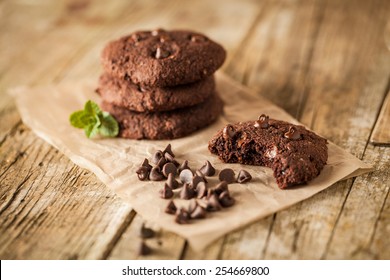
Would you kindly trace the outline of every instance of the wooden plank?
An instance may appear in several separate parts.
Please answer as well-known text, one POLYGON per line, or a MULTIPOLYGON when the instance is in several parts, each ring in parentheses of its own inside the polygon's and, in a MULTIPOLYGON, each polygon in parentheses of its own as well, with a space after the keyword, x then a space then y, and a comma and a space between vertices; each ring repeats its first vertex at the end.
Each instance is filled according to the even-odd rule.
MULTIPOLYGON (((385 1, 352 3, 334 1, 330 1, 326 8, 323 21, 313 54, 309 73, 306 102, 303 108, 301 121, 328 138, 359 157, 363 155, 369 135, 382 101, 390 71, 389 58, 380 44, 383 34, 383 23, 388 16, 389 6, 385 1), (368 20, 373 10, 377 16, 375 21, 368 20)), ((339 220, 340 211, 344 211, 343 206, 349 194, 353 180, 341 182, 300 205, 287 210, 277 216, 267 249, 265 258, 287 258, 316 259, 324 257, 339 220)), ((350 258, 348 247, 349 243, 345 243, 341 248, 339 258, 350 258)), ((361 229, 356 227, 347 229, 355 232, 361 229)), ((339 234, 348 236, 348 231, 343 231, 339 234)))
MULTIPOLYGON (((282 106, 291 113, 300 116, 301 121, 358 156, 362 156, 385 90, 390 69, 387 53, 380 47, 383 33, 383 23, 388 13, 388 4, 383 1, 356 3, 329 1, 324 9, 323 19, 319 21, 318 36, 313 47, 310 64, 306 72, 300 67, 293 68, 291 62, 287 59, 286 72, 290 71, 290 76, 297 77, 301 75, 302 79, 296 79, 296 84, 291 91, 275 83, 275 90, 269 96, 273 101, 284 100, 282 106), (372 11, 377 15, 377 20, 368 22, 372 11), (298 99, 296 90, 303 93, 298 99), (291 93, 292 97, 285 96, 287 92, 291 93), (358 52, 360 57, 355 57, 358 52), (331 57, 335 60, 332 64, 331 57)), ((268 242, 258 251, 264 251, 264 255, 258 254, 257 257, 274 259, 307 258, 319 259, 323 256, 339 216, 339 212, 351 187, 352 180, 339 183, 310 199, 277 214, 275 220, 268 228, 263 225, 253 226, 251 230, 258 231, 261 238, 272 227, 268 242)), ((248 254, 234 254, 246 243, 246 238, 238 238, 232 242, 227 242, 223 245, 221 257, 233 255, 237 258, 248 258, 248 254)), ((306 19, 302 22, 297 22, 296 36, 278 43, 286 48, 280 51, 287 53, 296 53, 289 50, 289 46, 294 46, 293 40, 303 41, 299 34, 314 34, 310 32, 299 31, 302 26, 314 24, 306 19)), ((248 73, 241 76, 251 87, 258 88, 262 94, 263 83, 268 83, 268 79, 263 81, 253 77, 259 70, 249 66, 240 68, 249 69, 248 73)), ((263 61, 273 64, 273 56, 262 48, 262 54, 257 58, 252 56, 253 65, 261 65, 263 61)), ((276 80, 286 83, 287 78, 282 74, 274 75, 276 80)), ((321 17, 321 13, 313 16, 312 21, 318 21, 317 16, 321 17)), ((310 35, 306 41, 314 40, 310 35)), ((283 69, 280 65, 274 69, 283 69)), ((259 25, 266 25, 259 20, 259 25)), ((238 60, 239 66, 244 62, 238 60)), ((274 54, 274 48, 269 53, 274 54)), ((306 53, 310 53, 310 46, 306 53)), ((263 69, 267 71, 269 66, 263 69)))
POLYGON ((111 191, 98 181, 93 174, 76 166, 42 140, 36 138, 34 134, 21 124, 5 141, 1 147, 0 160, 0 226, 0 259, 97 259, 102 258, 116 240, 121 229, 127 226, 131 220, 131 209, 111 191))
POLYGON ((181 237, 175 234, 164 231, 152 224, 145 222, 138 214, 131 224, 122 235, 120 239, 108 257, 108 259, 180 259, 182 250, 185 244, 185 240, 181 237), (143 239, 140 233, 143 223, 148 228, 154 229, 155 236, 151 238, 143 239), (151 255, 140 255, 139 248, 142 241, 152 250, 151 255))
POLYGON ((332 235, 330 242, 323 258, 332 259, 371 259, 390 259, 390 242, 388 239, 389 230, 387 222, 390 218, 388 195, 390 190, 390 182, 382 178, 390 178, 390 149, 383 147, 377 147, 369 145, 366 150, 364 156, 364 160, 374 164, 374 171, 366 175, 357 178, 354 183, 352 188, 347 197, 337 224, 332 235))
POLYGON ((370 142, 377 145, 386 145, 390 144, 390 124, 389 126, 390 120, 390 91, 389 91, 384 102, 370 139, 370 142))

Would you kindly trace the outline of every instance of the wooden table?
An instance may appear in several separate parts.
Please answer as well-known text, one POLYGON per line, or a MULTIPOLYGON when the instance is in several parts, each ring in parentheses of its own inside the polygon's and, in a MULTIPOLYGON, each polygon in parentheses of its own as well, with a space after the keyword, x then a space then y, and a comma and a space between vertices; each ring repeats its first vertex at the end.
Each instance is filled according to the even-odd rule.
POLYGON ((144 258, 171 259, 390 259, 390 171, 390 147, 374 145, 370 142, 370 136, 383 135, 389 130, 388 114, 389 108, 385 101, 389 91, 390 65, 390 25, 386 21, 390 19, 390 1, 291 0, 279 1, 235 0, 213 1, 155 1, 151 0, 121 1, 92 0, 48 1, 2 0, 0 4, 0 204, 0 259, 136 259, 139 243, 139 230, 143 221, 135 212, 91 173, 75 165, 55 149, 32 133, 21 121, 12 98, 7 95, 7 88, 23 84, 30 85, 62 82, 91 77, 96 79, 101 71, 98 55, 105 43, 109 40, 138 29, 171 28, 191 28, 205 33, 222 44, 228 50, 228 57, 221 71, 273 101, 308 126, 366 162, 374 165, 376 171, 360 177, 342 181, 313 197, 221 238, 201 253, 194 252, 180 236, 159 230, 158 237, 148 241, 155 253, 144 258), (372 135, 376 124, 377 132, 372 135))

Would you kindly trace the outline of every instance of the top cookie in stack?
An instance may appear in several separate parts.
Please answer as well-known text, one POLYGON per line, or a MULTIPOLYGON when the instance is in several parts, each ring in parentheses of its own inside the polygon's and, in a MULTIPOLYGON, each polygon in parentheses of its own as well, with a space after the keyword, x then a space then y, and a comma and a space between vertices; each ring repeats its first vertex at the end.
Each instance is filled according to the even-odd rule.
POLYGON ((112 114, 117 120, 120 126, 120 136, 125 138, 138 139, 171 139, 185 136, 215 121, 222 111, 222 102, 216 92, 213 73, 222 65, 226 57, 226 53, 223 47, 201 34, 182 30, 167 31, 159 29, 160 30, 136 32, 109 43, 102 52, 102 61, 104 72, 99 80, 99 87, 97 91, 103 99, 102 108, 112 114))

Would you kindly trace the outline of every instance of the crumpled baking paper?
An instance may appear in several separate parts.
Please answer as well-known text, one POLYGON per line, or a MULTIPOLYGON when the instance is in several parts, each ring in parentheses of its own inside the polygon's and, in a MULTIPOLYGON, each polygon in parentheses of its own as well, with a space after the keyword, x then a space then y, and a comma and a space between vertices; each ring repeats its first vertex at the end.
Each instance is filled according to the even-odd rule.
MULTIPOLYGON (((280 108, 255 93, 233 81, 223 74, 217 73, 217 89, 225 103, 224 114, 213 124, 208 127, 181 139, 162 141, 116 139, 87 139, 82 130, 74 128, 69 124, 69 117, 72 112, 82 109, 86 101, 90 99, 100 103, 100 97, 95 93, 96 81, 82 81, 65 84, 56 84, 32 88, 20 87, 11 91, 21 115, 23 122, 42 138, 66 155, 76 164, 95 173, 97 177, 133 207, 146 221, 154 223, 166 230, 174 232, 186 238, 194 250, 201 250, 222 235, 288 207, 325 189, 338 181, 370 171, 371 167, 332 143, 328 144, 329 159, 326 165, 319 176, 306 185, 284 190, 279 189, 272 175, 271 169, 263 167, 221 163, 217 157, 210 154, 207 147, 209 139, 221 128, 230 123, 257 119, 262 112, 273 118, 299 123, 280 108), (150 158, 155 151, 164 149, 168 143, 172 144, 173 150, 179 163, 186 159, 193 170, 201 167, 207 159, 214 165, 217 171, 228 167, 233 169, 237 174, 239 170, 244 168, 252 174, 253 180, 245 184, 230 184, 229 189, 236 202, 234 206, 221 211, 209 213, 206 219, 193 221, 189 224, 181 225, 174 222, 174 216, 166 214, 164 210, 169 201, 160 198, 158 192, 165 182, 139 181, 135 172, 145 158, 150 158)), ((188 201, 181 200, 175 196, 177 204, 183 206, 188 205, 188 201)), ((209 186, 217 183, 217 175, 209 180, 209 186)))

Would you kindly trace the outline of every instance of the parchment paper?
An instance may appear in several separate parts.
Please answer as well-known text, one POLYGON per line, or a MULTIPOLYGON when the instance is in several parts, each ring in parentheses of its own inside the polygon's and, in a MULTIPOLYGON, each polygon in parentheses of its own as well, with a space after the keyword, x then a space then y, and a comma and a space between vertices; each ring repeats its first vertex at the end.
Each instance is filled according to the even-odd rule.
MULTIPOLYGON (((163 182, 139 181, 135 173, 136 168, 140 165, 144 158, 149 158, 158 149, 163 149, 168 143, 172 144, 173 150, 179 162, 188 159, 191 168, 196 169, 203 165, 204 161, 208 160, 219 170, 229 167, 237 172, 244 167, 239 164, 223 164, 207 150, 208 141, 224 124, 256 119, 263 112, 271 117, 297 123, 299 123, 284 111, 266 100, 221 74, 217 74, 217 88, 225 104, 224 113, 216 123, 187 137, 175 140, 163 141, 112 139, 87 139, 82 130, 71 127, 69 123, 69 116, 74 111, 82 109, 85 102, 90 99, 99 102, 99 98, 94 92, 96 81, 80 81, 75 83, 51 85, 33 88, 18 88, 10 92, 14 97, 24 123, 38 135, 70 158, 74 163, 95 173, 97 177, 133 207, 145 220, 157 224, 166 230, 174 232, 186 238, 194 250, 201 250, 217 238, 231 231, 310 197, 340 180, 359 175, 370 170, 369 166, 334 144, 329 143, 329 156, 327 164, 319 176, 307 185, 281 191, 277 186, 270 169, 256 166, 243 166, 253 175, 253 180, 246 184, 229 184, 229 189, 236 202, 234 206, 218 212, 209 213, 205 220, 194 220, 191 224, 183 225, 175 224, 173 216, 163 212, 169 200, 160 199, 157 191, 163 186, 163 182)), ((184 205, 189 202, 175 198, 179 205, 184 205)))

